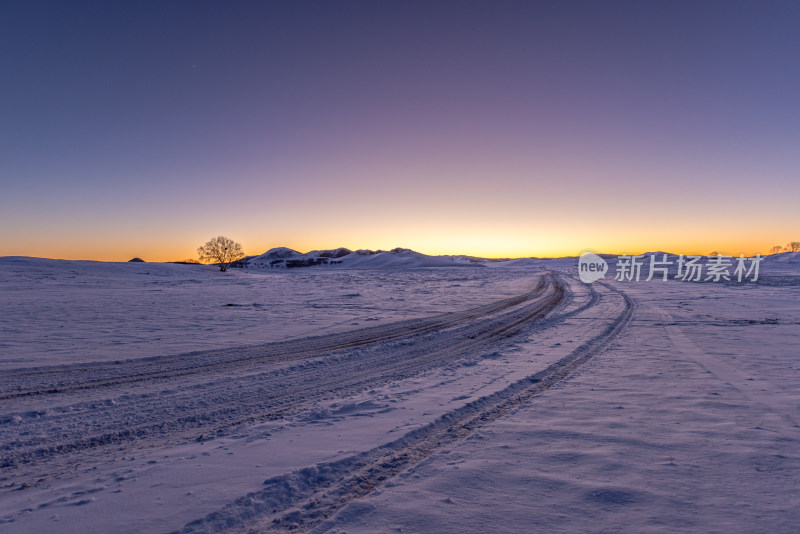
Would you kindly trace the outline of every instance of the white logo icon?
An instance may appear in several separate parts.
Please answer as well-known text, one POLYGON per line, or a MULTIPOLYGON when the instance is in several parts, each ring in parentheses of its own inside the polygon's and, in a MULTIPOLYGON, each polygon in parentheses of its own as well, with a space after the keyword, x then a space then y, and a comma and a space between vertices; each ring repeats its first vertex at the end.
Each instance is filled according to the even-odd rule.
POLYGON ((581 281, 588 284, 605 277, 605 275, 608 270, 608 265, 606 261, 596 254, 589 252, 584 252, 579 259, 578 266, 579 276, 581 281))

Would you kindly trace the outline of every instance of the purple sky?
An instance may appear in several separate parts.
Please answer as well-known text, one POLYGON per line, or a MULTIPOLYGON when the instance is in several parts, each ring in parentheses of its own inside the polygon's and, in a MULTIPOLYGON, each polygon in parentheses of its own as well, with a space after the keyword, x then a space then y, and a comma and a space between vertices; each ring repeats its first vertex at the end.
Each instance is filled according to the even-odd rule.
POLYGON ((0 6, 0 254, 120 260, 136 255, 153 260, 184 259, 211 236, 223 234, 243 243, 248 254, 283 245, 304 250, 339 246, 379 248, 408 247, 430 253, 463 253, 489 256, 575 254, 586 248, 615 252, 667 249, 677 252, 754 253, 800 237, 800 3, 790 2, 44 2, 7 0, 0 6))

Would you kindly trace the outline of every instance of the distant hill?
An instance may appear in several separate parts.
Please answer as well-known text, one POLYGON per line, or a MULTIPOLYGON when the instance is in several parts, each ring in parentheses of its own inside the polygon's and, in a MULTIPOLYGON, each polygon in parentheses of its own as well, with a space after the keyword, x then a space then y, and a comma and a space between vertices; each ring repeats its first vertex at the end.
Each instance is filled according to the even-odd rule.
POLYGON ((784 252, 780 253, 769 255, 765 257, 765 261, 769 262, 780 263, 800 263, 800 252, 784 252))
MULTIPOLYGON (((236 262, 231 266, 255 269, 321 267, 334 268, 380 269, 399 269, 460 266, 471 267, 505 266, 514 267, 523 267, 548 264, 547 265, 577 262, 577 255, 560 258, 537 258, 491 259, 462 255, 446 255, 432 256, 404 248, 396 248, 388 251, 380 250, 359 249, 354 251, 343 247, 327 250, 316 250, 304 253, 285 247, 277 247, 259 255, 246 257, 236 262)), ((800 263, 800 253, 786 253, 762 256, 767 263, 800 263)), ((644 253, 646 259, 654 255, 658 261, 666 254, 668 260, 675 265, 679 255, 661 251, 644 253)), ((599 254, 614 266, 618 255, 599 254)))
POLYGON ((482 266, 494 260, 464 256, 431 256, 408 249, 396 248, 388 251, 363 249, 354 251, 343 247, 329 250, 317 250, 303 253, 284 247, 270 249, 261 255, 251 257, 239 262, 244 268, 296 268, 322 266, 337 268, 398 269, 434 267, 471 266, 482 266))

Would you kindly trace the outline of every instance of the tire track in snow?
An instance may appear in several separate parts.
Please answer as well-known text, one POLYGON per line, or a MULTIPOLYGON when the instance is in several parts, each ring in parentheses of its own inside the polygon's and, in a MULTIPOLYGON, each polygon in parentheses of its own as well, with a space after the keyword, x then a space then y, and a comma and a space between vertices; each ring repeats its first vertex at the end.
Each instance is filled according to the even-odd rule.
MULTIPOLYGON (((296 411, 301 407, 328 397, 349 395, 380 384, 412 376, 434 368, 449 365, 470 355, 476 357, 485 349, 515 334, 529 323, 543 317, 562 303, 566 296, 565 287, 550 274, 540 282, 533 297, 526 293, 520 304, 507 310, 501 305, 501 312, 465 321, 442 331, 414 332, 396 340, 371 343, 359 348, 335 351, 322 357, 298 362, 292 366, 242 376, 210 378, 205 382, 189 386, 178 380, 154 387, 148 394, 106 398, 101 401, 62 405, 26 419, 23 424, 6 427, 9 432, 0 445, 0 469, 35 462, 48 467, 47 461, 55 457, 64 457, 81 461, 80 452, 115 444, 160 443, 197 437, 197 430, 202 429, 202 440, 240 424, 279 418, 296 411)), ((111 394, 119 395, 116 385, 106 387, 111 394)))
POLYGON ((180 532, 184 534, 214 532, 307 531, 316 527, 321 530, 333 525, 324 523, 352 501, 372 493, 389 480, 434 454, 470 436, 477 430, 508 414, 517 406, 559 384, 607 347, 624 329, 630 321, 634 311, 634 303, 626 294, 605 284, 600 284, 619 296, 623 304, 621 313, 601 332, 549 367, 514 383, 501 391, 486 396, 445 414, 430 424, 410 432, 399 439, 359 454, 333 462, 320 464, 266 480, 263 489, 240 498, 218 511, 186 525, 180 532))
POLYGON ((253 367, 265 362, 299 360, 328 352, 352 348, 439 330, 465 322, 498 313, 539 297, 549 288, 548 278, 543 276, 530 292, 464 311, 447 313, 427 318, 402 321, 344 332, 248 347, 190 353, 176 356, 147 358, 132 360, 17 369, 6 372, 0 382, 0 401, 19 397, 60 394, 75 391, 159 380, 164 380, 198 374, 208 375, 218 371, 228 372, 243 367, 253 367))

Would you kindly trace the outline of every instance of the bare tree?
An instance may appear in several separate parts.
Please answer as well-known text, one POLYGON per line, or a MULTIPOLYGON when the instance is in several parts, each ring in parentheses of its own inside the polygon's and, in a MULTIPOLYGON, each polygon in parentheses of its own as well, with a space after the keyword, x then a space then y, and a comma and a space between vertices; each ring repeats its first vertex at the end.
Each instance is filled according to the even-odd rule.
POLYGON ((771 248, 770 251, 771 254, 776 254, 780 253, 784 251, 784 248, 780 245, 776 245, 771 248))
POLYGON ((789 242, 786 247, 787 252, 788 251, 795 252, 800 251, 800 241, 796 241, 794 242, 789 242))
POLYGON ((231 263, 245 256, 244 255, 241 244, 223 236, 219 236, 210 240, 204 245, 198 248, 198 254, 201 262, 217 263, 220 267, 220 271, 225 272, 231 263))

